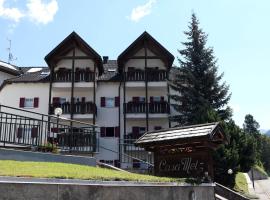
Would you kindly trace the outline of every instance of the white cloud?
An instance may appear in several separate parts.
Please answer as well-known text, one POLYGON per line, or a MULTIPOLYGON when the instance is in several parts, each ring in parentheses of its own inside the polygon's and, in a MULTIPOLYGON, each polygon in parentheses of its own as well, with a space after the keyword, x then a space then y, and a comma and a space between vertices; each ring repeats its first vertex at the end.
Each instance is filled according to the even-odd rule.
POLYGON ((27 6, 28 10, 28 17, 30 17, 30 19, 36 23, 46 24, 52 21, 55 15, 58 10, 58 4, 56 0, 51 0, 50 2, 46 3, 45 3, 40 0, 28 0, 27 6))
MULTIPOLYGON (((27 9, 25 10, 15 7, 9 7, 4 4, 8 1, 6 0, 0 0, 0 17, 2 17, 10 20, 16 23, 12 25, 8 28, 12 30, 16 27, 14 26, 19 23, 22 18, 27 18, 37 24, 46 24, 52 21, 53 21, 54 17, 58 10, 58 5, 57 0, 26 0, 26 5, 27 9)), ((12 0, 15 2, 18 0, 12 0)))
POLYGON ((146 4, 138 6, 132 9, 131 15, 128 18, 133 21, 136 22, 140 21, 142 18, 150 14, 152 10, 153 5, 156 3, 156 0, 149 0, 146 4))
POLYGON ((9 8, 4 6, 5 0, 0 0, 0 17, 2 17, 6 18, 15 22, 19 22, 21 18, 25 17, 24 16, 23 12, 17 8, 9 8))

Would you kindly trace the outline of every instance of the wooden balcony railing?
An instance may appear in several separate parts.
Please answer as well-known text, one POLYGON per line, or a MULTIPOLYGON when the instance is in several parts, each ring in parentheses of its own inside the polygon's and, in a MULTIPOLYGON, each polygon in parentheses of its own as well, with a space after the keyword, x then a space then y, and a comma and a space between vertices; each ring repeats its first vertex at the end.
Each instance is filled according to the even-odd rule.
MULTIPOLYGON (((74 78, 75 82, 91 82, 95 80, 95 76, 93 71, 92 73, 90 70, 79 69, 75 69, 77 70, 74 73, 74 78)), ((71 82, 72 80, 72 70, 68 69, 63 69, 56 71, 54 74, 54 82, 71 82)))
POLYGON ((141 102, 129 102, 124 104, 124 112, 127 113, 146 113, 148 107, 148 112, 151 113, 168 113, 170 112, 170 108, 168 103, 166 102, 158 102, 148 103, 148 105, 147 107, 147 103, 141 102))
POLYGON ((126 82, 127 81, 144 81, 146 80, 151 82, 156 81, 166 81, 167 77, 167 71, 165 70, 156 70, 152 69, 154 70, 145 70, 147 71, 141 70, 132 70, 125 73, 126 82))
MULTIPOLYGON (((96 105, 92 102, 76 102, 75 104, 74 102, 73 113, 74 114, 96 114, 96 105)), ((65 114, 70 114, 71 112, 71 104, 70 102, 67 102, 63 103, 57 103, 51 104, 51 114, 53 114, 55 108, 60 107, 62 110, 64 115, 65 114)))

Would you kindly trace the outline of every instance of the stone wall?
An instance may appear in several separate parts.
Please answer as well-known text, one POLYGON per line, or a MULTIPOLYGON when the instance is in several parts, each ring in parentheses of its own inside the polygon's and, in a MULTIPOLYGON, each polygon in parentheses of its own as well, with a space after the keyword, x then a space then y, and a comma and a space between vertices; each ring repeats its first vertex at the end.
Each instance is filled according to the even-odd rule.
POLYGON ((114 200, 214 200, 214 186, 211 184, 207 184, 198 186, 186 185, 160 184, 142 184, 125 182, 115 183, 117 182, 103 183, 87 183, 87 181, 77 183, 73 181, 72 183, 58 183, 55 181, 46 183, 21 181, 10 181, 6 180, 4 181, 0 179, 0 200, 27 200, 31 199, 46 200, 114 200))

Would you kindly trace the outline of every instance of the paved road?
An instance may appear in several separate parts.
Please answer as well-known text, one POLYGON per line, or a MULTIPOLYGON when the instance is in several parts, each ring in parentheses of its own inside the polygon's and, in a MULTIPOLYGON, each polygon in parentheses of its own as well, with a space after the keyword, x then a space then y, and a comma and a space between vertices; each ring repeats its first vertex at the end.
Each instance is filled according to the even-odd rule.
POLYGON ((259 198, 260 196, 260 200, 270 200, 270 179, 266 179, 268 180, 259 180, 255 181, 255 193, 259 198))
POLYGON ((270 179, 264 180, 259 180, 255 181, 255 189, 254 191, 252 183, 247 173, 245 173, 246 178, 248 185, 249 192, 251 195, 255 195, 255 196, 259 197, 260 200, 270 200, 270 179))

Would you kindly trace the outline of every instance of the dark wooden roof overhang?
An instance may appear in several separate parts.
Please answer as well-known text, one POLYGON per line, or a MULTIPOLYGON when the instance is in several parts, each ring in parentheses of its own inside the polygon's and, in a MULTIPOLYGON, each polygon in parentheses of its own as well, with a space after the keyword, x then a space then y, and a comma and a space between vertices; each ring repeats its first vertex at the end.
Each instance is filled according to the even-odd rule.
MULTIPOLYGON (((213 130, 209 134, 201 136, 187 137, 186 138, 166 139, 157 141, 139 142, 138 142, 142 137, 143 139, 144 135, 135 142, 135 146, 145 148, 146 151, 159 151, 163 149, 169 149, 173 148, 182 147, 180 148, 191 147, 197 149, 209 148, 210 149, 215 149, 221 144, 228 143, 228 140, 225 133, 224 133, 222 128, 219 123, 218 123, 213 130)), ((176 128, 171 129, 174 130, 178 128, 176 128)), ((145 133, 145 135, 147 134, 149 133, 145 133)))
POLYGON ((170 69, 172 65, 174 60, 174 56, 164 47, 155 39, 148 33, 145 31, 125 50, 119 55, 117 61, 118 61, 119 71, 120 72, 122 71, 123 67, 128 60, 131 59, 143 59, 146 57, 142 56, 134 56, 140 49, 144 48, 144 45, 156 55, 157 56, 147 56, 147 59, 161 59, 164 63, 168 70, 170 69))
POLYGON ((8 74, 16 76, 21 74, 22 73, 18 70, 19 71, 11 69, 4 66, 1 66, 0 64, 0 71, 1 71, 8 74))
POLYGON ((96 64, 99 71, 99 75, 101 75, 102 74, 104 70, 101 56, 76 33, 74 31, 68 36, 50 52, 45 58, 46 63, 47 63, 50 68, 56 66, 57 62, 62 59, 93 59, 96 64), (88 56, 77 56, 74 58, 71 56, 65 56, 66 54, 76 47, 86 54, 88 56))

